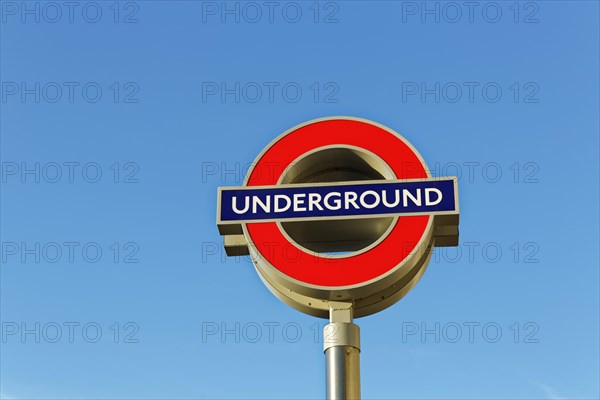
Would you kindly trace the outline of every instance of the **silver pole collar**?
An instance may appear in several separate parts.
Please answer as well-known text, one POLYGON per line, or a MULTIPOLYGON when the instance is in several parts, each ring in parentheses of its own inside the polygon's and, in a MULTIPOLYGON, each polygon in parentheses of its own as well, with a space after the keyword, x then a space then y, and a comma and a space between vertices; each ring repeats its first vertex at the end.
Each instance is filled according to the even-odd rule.
POLYGON ((350 346, 360 350, 360 329, 358 325, 352 323, 338 322, 333 322, 326 325, 323 332, 324 342, 324 351, 332 347, 341 346, 350 346))
POLYGON ((329 301, 330 323, 324 327, 323 335, 324 351, 332 347, 341 346, 349 346, 354 347, 360 351, 360 327, 352 322, 353 316, 353 303, 343 302, 329 301))

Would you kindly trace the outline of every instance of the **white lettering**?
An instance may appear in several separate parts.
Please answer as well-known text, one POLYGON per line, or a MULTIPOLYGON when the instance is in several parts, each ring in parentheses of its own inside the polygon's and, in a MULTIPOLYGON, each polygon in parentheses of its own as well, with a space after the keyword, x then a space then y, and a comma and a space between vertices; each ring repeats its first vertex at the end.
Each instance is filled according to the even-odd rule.
POLYGON ((425 194, 426 200, 425 202, 426 206, 432 206, 436 205, 440 203, 442 199, 442 193, 439 189, 435 188, 426 188, 425 190, 425 194), (438 197, 435 201, 431 201, 430 195, 431 191, 436 193, 438 197))
POLYGON ((245 204, 244 209, 240 211, 237 207, 237 197, 234 196, 232 199, 232 205, 233 211, 237 214, 243 214, 247 212, 249 208, 249 203, 248 196, 244 196, 245 200, 245 204))
POLYGON ((267 196, 264 203, 262 202, 258 196, 254 196, 253 198, 252 211, 255 215, 257 212, 257 205, 261 207, 262 208, 264 212, 269 213, 270 211, 270 196, 267 196))
POLYGON ((393 203, 388 203, 387 200, 387 191, 384 190, 383 193, 382 200, 384 205, 389 208, 393 208, 397 206, 399 204, 400 200, 400 191, 401 190, 398 189, 394 190, 395 198, 395 199, 393 203))
POLYGON ((293 209, 295 211, 306 211, 306 207, 299 207, 304 203, 304 199, 306 195, 305 193, 295 193, 293 197, 293 204, 294 202, 293 209))
POLYGON ((408 198, 410 198, 415 205, 420 206, 422 205, 421 198, 421 191, 419 188, 416 193, 416 197, 415 197, 410 193, 408 189, 403 189, 403 206, 406 207, 408 206, 408 198))
POLYGON ((274 212, 283 212, 287 211, 290 207, 291 205, 291 201, 289 197, 285 195, 275 195, 274 200, 274 212), (280 206, 280 204, 279 200, 285 200, 287 204, 283 207, 280 206))
POLYGON ((317 209, 322 211, 324 209, 323 208, 320 204, 321 199, 321 195, 317 193, 310 193, 309 196, 308 203, 308 207, 309 211, 313 211, 314 208, 318 208, 317 209))
POLYGON ((374 191, 370 190, 368 190, 361 194, 360 198, 360 202, 363 207, 369 209, 371 209, 375 207, 380 204, 380 199, 379 194, 374 191), (373 203, 369 204, 366 203, 365 198, 369 195, 374 196, 375 200, 373 203))
POLYGON ((325 205, 328 209, 333 210, 339 210, 341 207, 341 193, 337 192, 332 192, 327 194, 324 198, 325 205), (329 203, 329 199, 334 196, 336 197, 333 201, 333 205, 329 203))
POLYGON ((356 200, 358 196, 355 192, 346 192, 345 195, 345 204, 344 209, 349 209, 349 205, 351 204, 353 205, 355 209, 359 209, 359 207, 356 203, 356 200))

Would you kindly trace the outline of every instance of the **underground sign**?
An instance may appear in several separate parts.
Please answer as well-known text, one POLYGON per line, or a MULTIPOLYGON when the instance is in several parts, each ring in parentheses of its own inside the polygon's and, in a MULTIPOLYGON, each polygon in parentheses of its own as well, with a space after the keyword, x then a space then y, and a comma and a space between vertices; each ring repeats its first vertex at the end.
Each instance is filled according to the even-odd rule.
POLYGON ((274 294, 289 305, 305 313, 322 317, 329 316, 329 301, 352 302, 356 318, 380 311, 402 298, 419 280, 428 263, 434 246, 457 246, 458 240, 459 207, 457 177, 432 177, 422 157, 406 139, 389 128, 368 120, 346 117, 332 117, 307 122, 290 129, 271 142, 256 159, 246 176, 243 186, 218 188, 217 224, 228 256, 250 255, 261 279, 274 294))

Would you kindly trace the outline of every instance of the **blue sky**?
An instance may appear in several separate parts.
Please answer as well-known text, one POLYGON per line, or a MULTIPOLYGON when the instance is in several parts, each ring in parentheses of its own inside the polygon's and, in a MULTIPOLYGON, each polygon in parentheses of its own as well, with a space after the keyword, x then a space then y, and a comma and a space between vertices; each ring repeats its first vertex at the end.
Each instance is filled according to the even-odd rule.
POLYGON ((323 398, 325 387, 321 331, 326 321, 300 314, 273 297, 261 283, 247 258, 225 258, 215 223, 217 186, 240 185, 249 162, 278 134, 306 120, 333 115, 348 115, 371 119, 402 133, 419 151, 436 175, 458 175, 461 207, 460 247, 437 250, 422 280, 401 302, 378 314, 358 320, 362 333, 361 373, 363 398, 482 399, 599 398, 599 116, 599 7, 595 1, 476 2, 471 10, 461 2, 277 2, 270 6, 255 2, 145 1, 56 3, 2 1, 0 26, 1 134, 1 294, 0 393, 5 399, 80 399, 323 398))

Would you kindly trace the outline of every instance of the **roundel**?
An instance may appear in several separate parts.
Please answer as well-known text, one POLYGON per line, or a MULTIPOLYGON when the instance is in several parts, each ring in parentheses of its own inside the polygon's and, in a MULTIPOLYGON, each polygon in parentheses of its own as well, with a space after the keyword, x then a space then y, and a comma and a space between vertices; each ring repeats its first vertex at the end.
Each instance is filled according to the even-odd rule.
MULTIPOLYGON (((346 117, 333 117, 310 121, 290 129, 271 142, 257 158, 248 172, 243 187, 219 191, 218 226, 225 239, 225 249, 244 249, 250 255, 261 278, 274 293, 289 304, 310 314, 321 315, 324 301, 336 300, 354 302, 358 316, 368 314, 393 304, 414 286, 425 269, 434 245, 454 245, 458 237, 458 203, 456 178, 431 178, 427 166, 415 148, 399 134, 386 127, 368 120, 346 117)), ((244 253, 231 250, 231 256, 244 253)))

